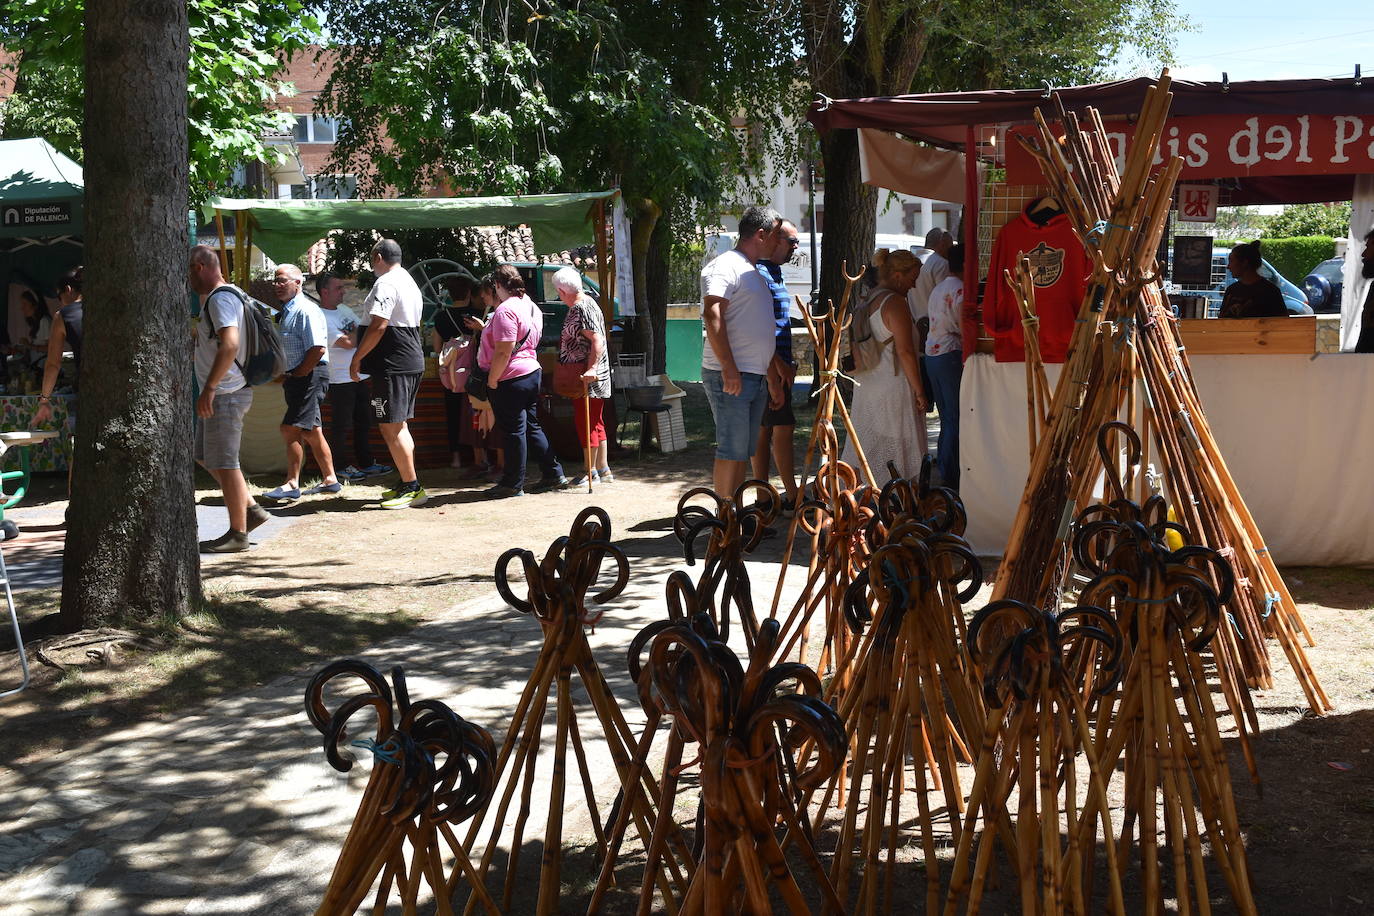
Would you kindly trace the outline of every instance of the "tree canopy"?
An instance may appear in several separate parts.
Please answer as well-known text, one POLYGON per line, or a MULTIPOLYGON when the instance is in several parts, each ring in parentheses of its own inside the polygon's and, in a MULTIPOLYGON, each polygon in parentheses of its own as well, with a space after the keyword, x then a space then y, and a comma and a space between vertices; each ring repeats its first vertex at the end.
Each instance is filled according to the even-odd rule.
MULTIPOLYGON (((222 190, 236 167, 246 161, 270 162, 279 154, 264 141, 268 135, 291 130, 291 117, 271 106, 274 99, 294 90, 279 77, 285 62, 316 36, 319 25, 300 0, 189 0, 188 148, 191 198, 196 201, 222 190)), ((8 65, 15 77, 15 92, 0 104, 0 137, 43 135, 65 153, 80 160, 84 69, 84 0, 9 0, 0 28, 0 44, 13 56, 8 65)))

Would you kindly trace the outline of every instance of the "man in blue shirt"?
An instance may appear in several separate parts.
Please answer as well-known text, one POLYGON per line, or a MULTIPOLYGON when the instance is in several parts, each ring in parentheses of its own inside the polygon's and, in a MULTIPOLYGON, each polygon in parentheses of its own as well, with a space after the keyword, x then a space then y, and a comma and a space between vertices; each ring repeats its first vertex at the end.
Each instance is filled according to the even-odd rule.
POLYGON ((283 486, 262 495, 275 500, 288 501, 297 499, 302 495, 299 480, 304 458, 304 444, 309 444, 323 476, 323 482, 305 493, 337 493, 343 488, 335 476, 330 450, 322 430, 321 407, 327 394, 329 382, 327 323, 319 306, 302 294, 302 273, 294 264, 278 267, 272 282, 275 295, 283 305, 279 326, 287 369, 283 382, 286 410, 280 429, 287 451, 287 477, 283 486))
POLYGON ((796 422, 791 403, 792 388, 797 372, 792 352, 791 313, 792 295, 784 283, 781 265, 790 261, 799 244, 798 230, 792 222, 783 219, 774 235, 773 249, 767 257, 759 259, 756 266, 768 285, 773 299, 775 326, 775 352, 768 372, 769 403, 764 411, 752 461, 753 478, 768 481, 770 458, 776 465, 785 490, 783 509, 785 516, 796 509, 798 486, 794 470, 793 442, 796 422))

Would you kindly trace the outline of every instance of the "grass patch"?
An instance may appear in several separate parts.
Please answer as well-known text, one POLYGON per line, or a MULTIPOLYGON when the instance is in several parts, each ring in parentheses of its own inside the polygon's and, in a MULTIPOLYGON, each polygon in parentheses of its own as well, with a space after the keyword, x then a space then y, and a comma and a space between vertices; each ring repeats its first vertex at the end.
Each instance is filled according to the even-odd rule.
POLYGON ((284 611, 236 593, 211 593, 201 610, 147 635, 158 642, 158 648, 122 654, 113 668, 85 661, 77 650, 60 660, 68 666, 66 672, 33 662, 34 684, 11 700, 0 736, 0 756, 20 761, 67 748, 96 733, 203 704, 207 700, 267 683, 277 677, 352 652, 413 628, 419 619, 407 610, 365 611, 343 606, 301 602, 284 611))

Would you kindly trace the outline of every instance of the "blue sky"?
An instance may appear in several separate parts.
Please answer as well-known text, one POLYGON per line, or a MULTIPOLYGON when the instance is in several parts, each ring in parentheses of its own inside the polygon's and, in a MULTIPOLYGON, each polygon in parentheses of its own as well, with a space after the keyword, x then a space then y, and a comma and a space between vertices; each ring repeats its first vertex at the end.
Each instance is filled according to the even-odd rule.
POLYGON ((1195 30, 1178 36, 1176 44, 1176 64, 1170 74, 1179 79, 1219 80, 1224 70, 1231 80, 1339 77, 1353 75, 1355 63, 1361 64, 1364 79, 1374 79, 1374 17, 1369 0, 1325 0, 1312 6, 1287 0, 1247 0, 1243 3, 1224 3, 1213 0, 1176 0, 1179 11, 1190 19, 1195 30))

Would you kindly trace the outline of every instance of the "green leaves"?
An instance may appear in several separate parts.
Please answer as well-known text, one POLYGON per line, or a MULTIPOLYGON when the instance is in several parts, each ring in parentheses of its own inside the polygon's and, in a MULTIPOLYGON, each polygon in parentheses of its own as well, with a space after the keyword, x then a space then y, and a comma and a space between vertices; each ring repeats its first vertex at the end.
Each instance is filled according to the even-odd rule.
MULTIPOLYGON (((243 162, 274 161, 278 154, 267 147, 263 136, 289 129, 291 119, 269 106, 275 97, 291 94, 291 87, 278 78, 284 63, 318 34, 319 24, 298 0, 189 0, 189 30, 191 41, 188 84, 190 183, 193 203, 222 190, 235 167, 243 162)), ((45 135, 67 153, 79 157, 83 70, 82 26, 84 11, 83 0, 9 0, 6 20, 0 23, 0 44, 20 55, 18 91, 0 107, 0 135, 45 135)))

